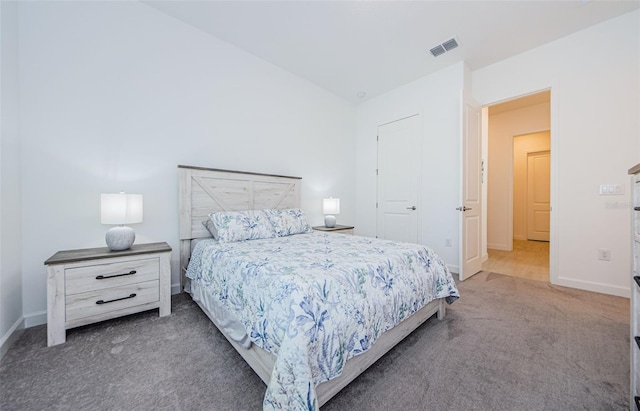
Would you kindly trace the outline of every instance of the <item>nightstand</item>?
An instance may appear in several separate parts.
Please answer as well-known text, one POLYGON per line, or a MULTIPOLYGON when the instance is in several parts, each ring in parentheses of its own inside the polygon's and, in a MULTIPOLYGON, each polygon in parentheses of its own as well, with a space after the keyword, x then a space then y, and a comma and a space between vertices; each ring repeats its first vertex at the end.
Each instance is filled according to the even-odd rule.
POLYGON ((313 229, 317 231, 332 232, 344 234, 349 234, 353 235, 354 233, 354 227, 352 226, 338 225, 336 223, 335 227, 317 226, 312 227, 313 229))
POLYGON ((48 346, 64 343, 66 339, 66 330, 72 328, 151 309, 158 308, 160 317, 169 315, 171 311, 171 279, 170 258, 172 249, 167 243, 137 244, 125 251, 111 251, 108 247, 59 251, 43 263, 47 266, 47 314, 48 346))

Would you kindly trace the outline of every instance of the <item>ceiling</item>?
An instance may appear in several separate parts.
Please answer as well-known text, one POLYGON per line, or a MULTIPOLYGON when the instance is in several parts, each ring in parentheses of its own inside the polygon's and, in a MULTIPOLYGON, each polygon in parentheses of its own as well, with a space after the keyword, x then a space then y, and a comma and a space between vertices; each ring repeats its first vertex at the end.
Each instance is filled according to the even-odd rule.
POLYGON ((465 60, 472 71, 639 8, 640 0, 481 1, 234 1, 148 0, 146 4, 301 77, 354 103, 379 95, 455 63, 465 60), (436 58, 429 53, 429 49, 455 36, 460 46, 436 58))

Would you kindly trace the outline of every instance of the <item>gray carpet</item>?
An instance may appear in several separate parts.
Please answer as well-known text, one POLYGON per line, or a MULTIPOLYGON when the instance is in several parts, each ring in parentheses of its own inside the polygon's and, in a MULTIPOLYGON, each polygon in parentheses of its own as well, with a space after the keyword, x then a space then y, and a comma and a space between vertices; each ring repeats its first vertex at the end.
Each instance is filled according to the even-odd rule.
MULTIPOLYGON (((544 283, 483 272, 458 285, 462 298, 449 307, 445 321, 430 319, 324 406, 325 410, 628 410, 629 376, 629 303, 627 299, 554 286, 544 283)), ((67 331, 66 344, 46 348, 46 326, 29 328, 0 362, 0 410, 260 410, 265 386, 187 295, 173 296, 171 317, 159 318, 156 310, 67 331)))

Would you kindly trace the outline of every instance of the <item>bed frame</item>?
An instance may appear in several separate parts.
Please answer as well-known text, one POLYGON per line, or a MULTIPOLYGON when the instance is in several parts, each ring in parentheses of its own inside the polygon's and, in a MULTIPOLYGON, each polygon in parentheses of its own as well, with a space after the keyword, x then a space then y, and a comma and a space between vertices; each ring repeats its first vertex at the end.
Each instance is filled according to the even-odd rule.
MULTIPOLYGON (((202 224, 210 212, 274 208, 293 208, 300 207, 300 194, 301 178, 275 175, 215 169, 180 165, 178 169, 179 173, 180 246, 181 286, 184 287, 184 277, 190 256, 192 240, 211 237, 202 224)), ((390 330, 381 335, 369 350, 348 360, 340 376, 319 385, 316 390, 319 407, 324 404, 365 370, 429 318, 437 313, 437 319, 443 319, 446 313, 444 299, 439 299, 431 302, 390 330)), ((249 349, 243 347, 227 335, 203 306, 199 304, 203 310, 236 350, 263 381, 268 385, 275 362, 275 356, 252 343, 249 349)))

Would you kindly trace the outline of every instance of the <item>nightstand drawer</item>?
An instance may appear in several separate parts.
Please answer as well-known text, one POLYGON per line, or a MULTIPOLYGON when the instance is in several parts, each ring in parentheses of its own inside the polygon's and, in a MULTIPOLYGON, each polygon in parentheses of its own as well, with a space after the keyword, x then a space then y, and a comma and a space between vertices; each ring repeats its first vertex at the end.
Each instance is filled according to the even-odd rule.
POLYGON ((65 269, 66 293, 68 295, 109 288, 145 282, 159 279, 159 259, 157 258, 135 260, 92 265, 74 268, 69 268, 65 269))
POLYGON ((128 308, 160 300, 159 299, 159 280, 154 280, 130 285, 126 285, 71 295, 67 295, 66 302, 66 320, 67 322, 128 308))

